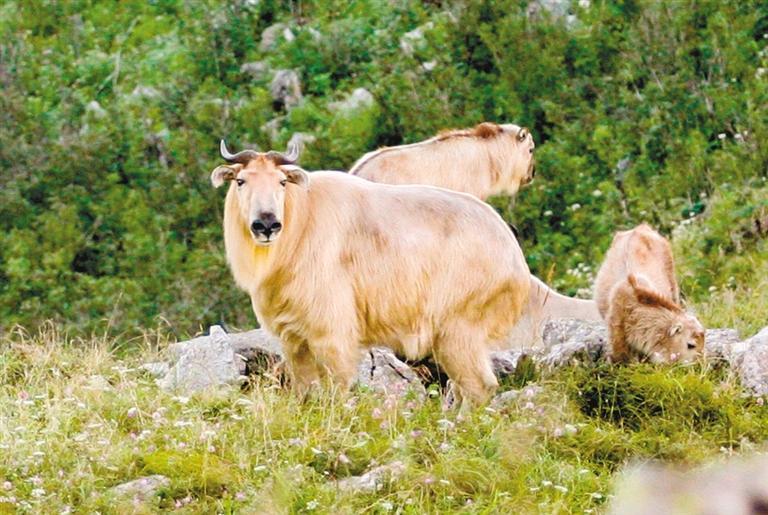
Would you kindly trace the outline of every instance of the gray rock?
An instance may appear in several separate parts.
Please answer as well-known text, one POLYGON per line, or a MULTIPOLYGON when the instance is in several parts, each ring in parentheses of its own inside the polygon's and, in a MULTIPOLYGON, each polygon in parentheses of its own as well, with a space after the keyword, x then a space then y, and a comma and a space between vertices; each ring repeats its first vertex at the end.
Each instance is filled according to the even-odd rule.
POLYGON ((571 0, 534 0, 528 4, 527 11, 526 10, 528 18, 537 18, 545 11, 555 18, 565 18, 568 16, 571 5, 571 0))
POLYGON ((170 351, 176 360, 165 377, 158 380, 159 386, 164 389, 192 393, 221 385, 242 383, 246 369, 246 361, 236 354, 227 335, 220 326, 211 326, 210 335, 179 343, 169 346, 170 351))
POLYGON ((270 86, 270 92, 274 101, 280 103, 288 110, 299 105, 303 97, 302 95, 300 81, 298 73, 294 70, 282 69, 276 71, 270 86))
POLYGON ((143 502, 148 500, 158 494, 159 490, 170 487, 171 482, 169 478, 161 475, 152 475, 150 476, 142 477, 113 487, 109 490, 109 494, 115 497, 122 498, 128 498, 135 501, 143 502))
POLYGON ((85 109, 87 113, 92 115, 98 119, 102 119, 106 117, 108 113, 103 109, 98 101, 94 100, 87 104, 85 109))
POLYGON ((329 103, 328 108, 332 111, 348 113, 361 109, 366 109, 374 106, 376 102, 374 97, 366 88, 357 88, 352 92, 343 100, 329 103))
POLYGON ((271 72, 269 64, 265 61, 257 61, 253 62, 248 62, 241 65, 240 70, 241 73, 248 75, 255 81, 261 81, 266 80, 271 72))
POLYGON ((358 366, 358 384, 364 385, 375 391, 387 394, 402 395, 412 390, 422 395, 426 395, 426 389, 413 369, 398 359, 389 349, 379 348, 374 348, 369 350, 358 366))
POLYGON ((405 33, 400 39, 399 45, 402 51, 409 56, 414 54, 416 51, 423 50, 426 46, 425 32, 431 30, 434 26, 434 22, 428 22, 413 30, 405 33))
POLYGON ((730 354, 727 358, 731 367, 737 371, 743 385, 755 396, 768 396, 768 327, 765 327, 754 336, 744 341, 732 345, 730 354))
POLYGON ((270 120, 261 126, 261 130, 267 134, 271 142, 278 141, 279 137, 280 130, 285 119, 285 116, 279 116, 270 120))
POLYGON ((260 52, 266 52, 275 48, 281 36, 285 38, 286 31, 290 33, 291 39, 293 39, 293 35, 289 28, 283 23, 275 23, 265 29, 262 33, 259 48, 260 52))
POLYGON ((346 492, 363 493, 374 493, 380 490, 389 482, 394 481, 405 473, 406 467, 402 461, 396 461, 389 464, 376 467, 372 469, 360 476, 353 476, 345 478, 337 482, 337 487, 341 490, 346 492))
POLYGON ((302 153, 306 146, 315 142, 317 138, 313 135, 309 133, 299 132, 295 132, 292 136, 288 142, 287 147, 290 148, 293 146, 298 146, 300 153, 302 153))
POLYGON ((155 87, 149 86, 138 85, 132 90, 131 97, 138 99, 154 99, 158 98, 162 95, 155 87))
POLYGON ((170 368, 169 364, 165 362, 149 362, 151 363, 146 363, 140 366, 139 370, 147 373, 152 376, 156 378, 160 378, 165 376, 169 372, 170 368))
POLYGON ((748 515, 765 512, 768 502, 768 457, 762 455, 746 459, 735 459, 725 463, 714 463, 704 468, 686 472, 658 464, 646 465, 630 468, 620 479, 608 513, 625 515, 666 514, 692 515, 697 514, 748 515))

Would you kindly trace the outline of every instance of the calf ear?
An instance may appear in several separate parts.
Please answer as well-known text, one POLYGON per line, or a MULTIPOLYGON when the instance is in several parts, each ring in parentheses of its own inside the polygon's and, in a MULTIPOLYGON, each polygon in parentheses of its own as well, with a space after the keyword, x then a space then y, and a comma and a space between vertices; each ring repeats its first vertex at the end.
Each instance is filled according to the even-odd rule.
POLYGON ((308 189, 310 180, 309 175, 306 171, 301 168, 297 166, 291 165, 284 165, 279 167, 286 174, 286 180, 291 183, 298 185, 305 189, 308 189))
POLYGON ((222 165, 213 170, 211 174, 211 179, 212 185, 216 188, 220 187, 225 181, 230 181, 234 179, 242 167, 242 165, 236 165, 232 166, 228 165, 222 165))

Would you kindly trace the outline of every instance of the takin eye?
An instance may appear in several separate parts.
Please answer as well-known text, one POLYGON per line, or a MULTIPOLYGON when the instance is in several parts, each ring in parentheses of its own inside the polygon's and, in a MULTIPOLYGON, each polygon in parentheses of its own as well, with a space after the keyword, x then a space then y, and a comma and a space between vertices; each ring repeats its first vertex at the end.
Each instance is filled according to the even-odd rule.
POLYGON ((286 180, 288 179, 284 179, 280 181, 281 186, 285 187, 288 181, 286 180))
POLYGON ((238 187, 242 186, 245 182, 243 179, 236 179, 236 182, 238 187))

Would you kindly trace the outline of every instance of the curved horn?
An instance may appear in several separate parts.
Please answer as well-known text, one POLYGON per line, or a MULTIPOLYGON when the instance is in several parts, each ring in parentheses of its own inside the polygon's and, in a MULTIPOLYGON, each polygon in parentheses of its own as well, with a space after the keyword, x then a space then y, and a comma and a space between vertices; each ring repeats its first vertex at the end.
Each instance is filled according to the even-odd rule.
POLYGON ((293 163, 294 163, 298 160, 300 152, 299 144, 295 142, 291 141, 288 145, 286 154, 284 154, 285 159, 293 163))
POLYGON ((275 151, 271 151, 267 152, 267 157, 273 160, 276 164, 280 165, 295 164, 298 159, 300 150, 299 149, 299 145, 295 143, 289 143, 287 150, 287 153, 283 153, 275 151))
POLYGON ((255 158, 258 154, 256 151, 250 150, 244 150, 239 152, 235 154, 231 154, 227 148, 224 140, 222 139, 220 143, 220 153, 222 158, 226 161, 232 163, 236 163, 247 164, 250 160, 255 158))

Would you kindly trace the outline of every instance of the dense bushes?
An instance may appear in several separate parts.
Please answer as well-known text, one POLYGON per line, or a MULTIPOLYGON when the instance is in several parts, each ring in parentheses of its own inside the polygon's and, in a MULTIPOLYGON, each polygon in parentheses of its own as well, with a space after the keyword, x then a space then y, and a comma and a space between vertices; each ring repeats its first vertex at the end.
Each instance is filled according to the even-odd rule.
POLYGON ((322 1, 284 4, 272 1, 188 2, 165 0, 153 2, 5 2, 0 9, 0 225, 0 328, 57 318, 78 331, 131 331, 163 321, 180 335, 219 320, 243 327, 255 323, 246 298, 234 288, 223 259, 220 228, 221 194, 210 189, 207 176, 217 162, 216 142, 224 135, 234 144, 281 148, 295 131, 315 135, 301 162, 309 168, 344 168, 376 145, 415 141, 446 127, 466 126, 482 120, 512 121, 531 127, 537 141, 540 178, 514 202, 496 198, 495 205, 522 230, 523 245, 532 269, 570 293, 585 287, 614 230, 645 220, 667 232, 687 221, 677 252, 683 261, 684 290, 701 301, 712 287, 724 289, 728 282, 749 283, 765 261, 765 232, 748 230, 765 212, 768 126, 768 9, 760 2, 691 2, 673 8, 660 2, 582 2, 552 13, 537 3, 516 1, 447 3, 322 1), (286 68, 299 70, 305 96, 302 104, 288 112, 273 103, 269 90, 271 72, 256 76, 240 70, 243 63, 264 60, 270 69, 286 68), (369 89, 375 98, 374 107, 343 112, 331 106, 359 86, 369 89), (262 31, 277 22, 286 24, 270 46, 261 40, 262 31))

